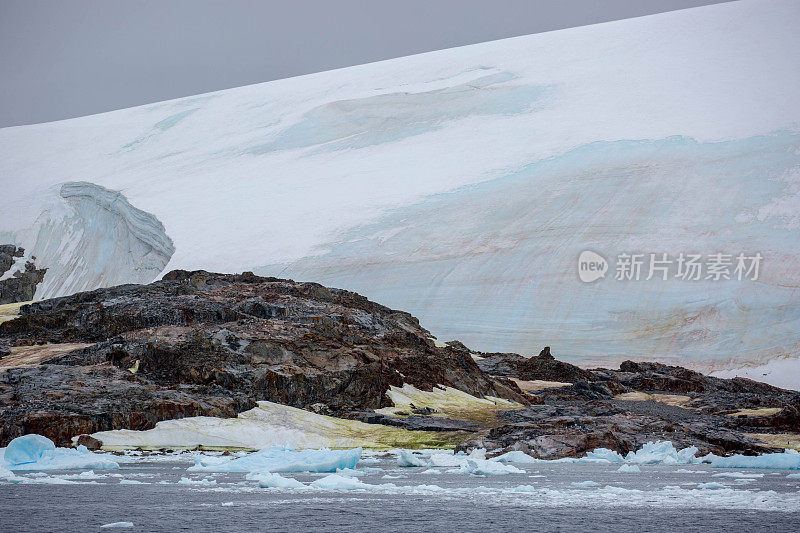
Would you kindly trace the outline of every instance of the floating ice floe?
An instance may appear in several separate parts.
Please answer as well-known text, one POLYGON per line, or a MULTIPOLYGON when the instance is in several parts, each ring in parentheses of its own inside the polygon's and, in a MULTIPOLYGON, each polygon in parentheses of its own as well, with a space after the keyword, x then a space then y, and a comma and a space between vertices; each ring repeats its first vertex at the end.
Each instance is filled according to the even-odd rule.
POLYGON ((587 488, 596 487, 600 486, 600 484, 596 482, 589 480, 581 482, 575 482, 571 483, 572 486, 582 488, 587 488))
POLYGON ((617 472, 626 473, 637 473, 641 471, 638 465, 622 464, 624 465, 620 466, 617 472))
POLYGON ((469 458, 461 465, 459 473, 468 473, 474 475, 502 475, 518 473, 524 473, 524 471, 510 464, 506 464, 498 462, 473 458, 469 458))
MULTIPOLYGON (((415 454, 408 450, 397 450, 399 467, 429 467, 424 473, 440 473, 436 468, 447 467, 452 468, 446 473, 466 473, 476 475, 500 475, 514 473, 524 473, 524 470, 514 467, 511 462, 522 462, 516 454, 522 452, 510 452, 499 457, 487 460, 485 457, 486 449, 477 449, 468 454, 456 454, 437 451, 432 453, 427 459, 423 456, 415 454)), ((529 462, 536 462, 532 457, 529 462)))
POLYGON ((100 528, 129 528, 134 527, 134 524, 131 522, 124 521, 126 522, 117 522, 105 524, 100 526, 100 528))
POLYGON ((194 479, 186 477, 181 477, 181 479, 176 483, 184 485, 192 485, 209 486, 216 485, 216 480, 212 479, 213 478, 194 479))
POLYGON ((800 452, 793 450, 787 450, 782 453, 774 453, 757 456, 751 456, 735 455, 728 457, 720 457, 711 455, 703 457, 703 462, 710 462, 711 466, 715 468, 731 468, 764 469, 795 470, 800 469, 800 452))
POLYGON ((296 489, 305 488, 305 485, 301 482, 292 478, 287 478, 278 474, 266 472, 268 473, 259 473, 249 479, 255 479, 258 481, 259 487, 265 488, 296 489))
POLYGON ((360 460, 362 449, 358 448, 347 450, 332 450, 325 448, 317 450, 296 450, 288 444, 281 446, 272 446, 239 458, 230 459, 223 457, 215 457, 201 456, 196 458, 194 466, 190 467, 188 471, 223 472, 270 472, 274 473, 297 472, 333 472, 343 469, 353 469, 360 460))
POLYGON ((428 466, 429 462, 422 457, 408 450, 400 450, 397 459, 397 465, 400 467, 423 467, 428 466))
POLYGON ((727 489, 728 487, 723 484, 715 482, 709 482, 705 483, 701 483, 697 485, 698 489, 706 490, 710 490, 727 489))
POLYGON ((29 434, 12 440, 6 448, 0 450, 0 468, 12 471, 72 470, 93 469, 103 470, 119 468, 119 464, 110 458, 91 452, 84 446, 80 446, 76 449, 66 448, 57 448, 50 439, 36 434, 29 434))
POLYGON ((761 478, 765 475, 762 473, 753 473, 731 472, 725 472, 723 473, 716 473, 711 477, 723 477, 741 479, 754 479, 761 478))
POLYGON ((396 486, 392 484, 374 485, 365 483, 356 478, 343 476, 338 474, 330 474, 311 483, 310 486, 315 488, 327 490, 370 490, 382 488, 395 488, 396 486))

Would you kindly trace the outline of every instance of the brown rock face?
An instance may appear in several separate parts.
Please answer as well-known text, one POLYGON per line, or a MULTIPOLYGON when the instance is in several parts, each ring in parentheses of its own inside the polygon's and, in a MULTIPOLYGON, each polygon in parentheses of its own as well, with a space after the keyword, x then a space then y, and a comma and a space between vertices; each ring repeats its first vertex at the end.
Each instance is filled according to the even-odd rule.
POLYGON ((231 417, 264 399, 303 408, 323 404, 329 412, 340 415, 392 405, 385 393, 390 385, 408 383, 426 391, 438 384, 451 386, 477 396, 490 395, 526 402, 524 395, 512 383, 495 380, 480 370, 468 353, 451 348, 437 348, 414 316, 382 306, 357 294, 312 283, 261 277, 248 273, 237 275, 174 271, 148 286, 128 285, 82 293, 23 306, 20 318, 0 324, 0 347, 47 343, 94 343, 29 368, 11 368, 0 374, 0 405, 4 413, 0 430, 0 446, 22 434, 34 432, 47 436, 60 445, 68 445, 73 436, 111 429, 148 429, 161 420, 200 415, 231 417))
MULTIPOLYGON (((38 284, 42 282, 47 268, 37 268, 33 262, 27 261, 24 270, 14 272, 12 276, 0 281, 0 304, 4 304, 28 301, 33 299, 38 284)), ((0 245, 0 276, 12 268, 15 258, 24 256, 24 249, 11 245, 0 245)))
POLYGON ((523 380, 537 380, 572 383, 591 379, 591 373, 576 366, 555 359, 550 352, 550 347, 546 346, 537 357, 526 358, 517 354, 509 353, 481 354, 482 359, 478 360, 478 365, 486 372, 496 376, 511 377, 523 380))
POLYGON ((506 411, 498 415, 500 422, 486 435, 462 444, 461 448, 483 447, 498 453, 509 450, 521 450, 535 457, 549 459, 579 455, 598 447, 605 447, 623 454, 639 448, 649 441, 670 440, 677 447, 697 446, 701 454, 712 453, 723 455, 731 453, 756 454, 775 450, 747 435, 761 433, 795 433, 800 431, 800 393, 741 378, 719 379, 680 367, 648 362, 623 362, 618 370, 603 369, 585 370, 554 359, 546 347, 538 357, 527 359, 516 354, 481 354, 478 365, 488 373, 523 380, 537 379, 572 384, 532 392, 531 406, 523 410, 506 411))

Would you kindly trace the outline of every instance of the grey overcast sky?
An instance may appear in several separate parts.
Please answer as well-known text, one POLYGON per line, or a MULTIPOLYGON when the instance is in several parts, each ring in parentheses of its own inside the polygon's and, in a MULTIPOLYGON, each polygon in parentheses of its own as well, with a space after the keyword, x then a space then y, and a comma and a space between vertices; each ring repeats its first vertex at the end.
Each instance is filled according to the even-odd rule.
POLYGON ((720 0, 281 0, 0 0, 0 127, 64 119, 190 95, 467 44, 716 3, 720 0))

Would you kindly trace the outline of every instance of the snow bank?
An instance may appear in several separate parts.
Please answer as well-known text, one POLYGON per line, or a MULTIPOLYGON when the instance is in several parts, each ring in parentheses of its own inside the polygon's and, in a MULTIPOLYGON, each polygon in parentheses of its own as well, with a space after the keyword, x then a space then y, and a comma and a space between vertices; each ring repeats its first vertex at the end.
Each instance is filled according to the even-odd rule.
POLYGON ((143 431, 127 430, 117 430, 97 432, 92 435, 103 443, 103 448, 109 450, 122 450, 136 448, 147 450, 211 448, 259 450, 270 446, 281 445, 287 442, 298 448, 318 449, 325 447, 341 449, 358 447, 383 449, 391 447, 415 448, 421 446, 440 446, 443 438, 435 432, 411 431, 402 428, 361 422, 322 415, 301 409, 261 400, 256 407, 238 414, 236 418, 223 418, 200 416, 158 422, 155 428, 143 431))
POLYGON ((338 469, 353 469, 360 459, 362 452, 361 447, 349 450, 332 450, 325 448, 317 450, 296 450, 288 444, 281 446, 272 446, 239 458, 229 459, 221 457, 215 457, 201 456, 196 458, 194 466, 190 467, 188 471, 230 472, 334 472, 338 469))
POLYGON ((0 468, 12 471, 70 470, 94 469, 103 470, 119 468, 119 464, 110 458, 91 452, 84 446, 80 446, 76 449, 66 448, 57 448, 51 440, 40 435, 30 434, 12 440, 6 448, 0 450, 0 468))

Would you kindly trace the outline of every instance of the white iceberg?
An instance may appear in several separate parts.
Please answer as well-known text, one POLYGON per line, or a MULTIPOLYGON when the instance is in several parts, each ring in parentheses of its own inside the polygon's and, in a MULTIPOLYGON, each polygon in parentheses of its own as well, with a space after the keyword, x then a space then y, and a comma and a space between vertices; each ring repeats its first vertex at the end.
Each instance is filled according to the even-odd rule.
POLYGON ((105 524, 101 525, 100 528, 130 528, 135 526, 132 522, 123 521, 121 522, 117 522, 105 524))
POLYGON ((640 472, 640 469, 638 465, 622 464, 624 465, 620 466, 617 472, 626 473, 636 473, 640 472))
POLYGON ((428 461, 422 457, 413 453, 408 450, 400 450, 397 459, 397 465, 400 467, 423 467, 428 466, 428 461))
POLYGON ((95 469, 102 470, 115 469, 119 468, 119 463, 105 456, 91 452, 84 446, 80 446, 76 449, 66 448, 57 448, 50 439, 36 434, 29 434, 12 440, 6 448, 0 449, 0 468, 12 471, 72 470, 95 469))
POLYGON ((332 450, 325 448, 320 449, 296 450, 288 444, 281 446, 272 446, 239 458, 229 459, 218 457, 201 456, 196 458, 194 466, 190 467, 188 471, 225 472, 313 472, 317 473, 332 472, 342 469, 353 469, 361 458, 362 449, 358 448, 347 450, 332 450))
POLYGON ((596 482, 589 480, 581 482, 572 482, 571 485, 575 487, 584 488, 588 488, 600 486, 600 484, 596 482))
POLYGON ((321 489, 328 490, 369 490, 379 488, 394 488, 394 484, 374 485, 365 483, 356 478, 342 476, 338 474, 330 474, 311 483, 310 486, 321 489))
POLYGON ((475 458, 467 458, 460 468, 460 473, 468 473, 474 475, 502 475, 518 473, 524 473, 526 472, 512 465, 499 462, 475 458))
POLYGON ((625 462, 637 464, 691 464, 701 462, 696 456, 698 449, 692 446, 679 450, 678 451, 670 441, 657 441, 655 442, 649 442, 637 451, 628 453, 625 458, 625 462))
POLYGON ((258 482, 259 487, 266 488, 295 489, 305 488, 304 484, 296 479, 284 477, 278 474, 266 472, 267 473, 259 473, 254 477, 258 482))

